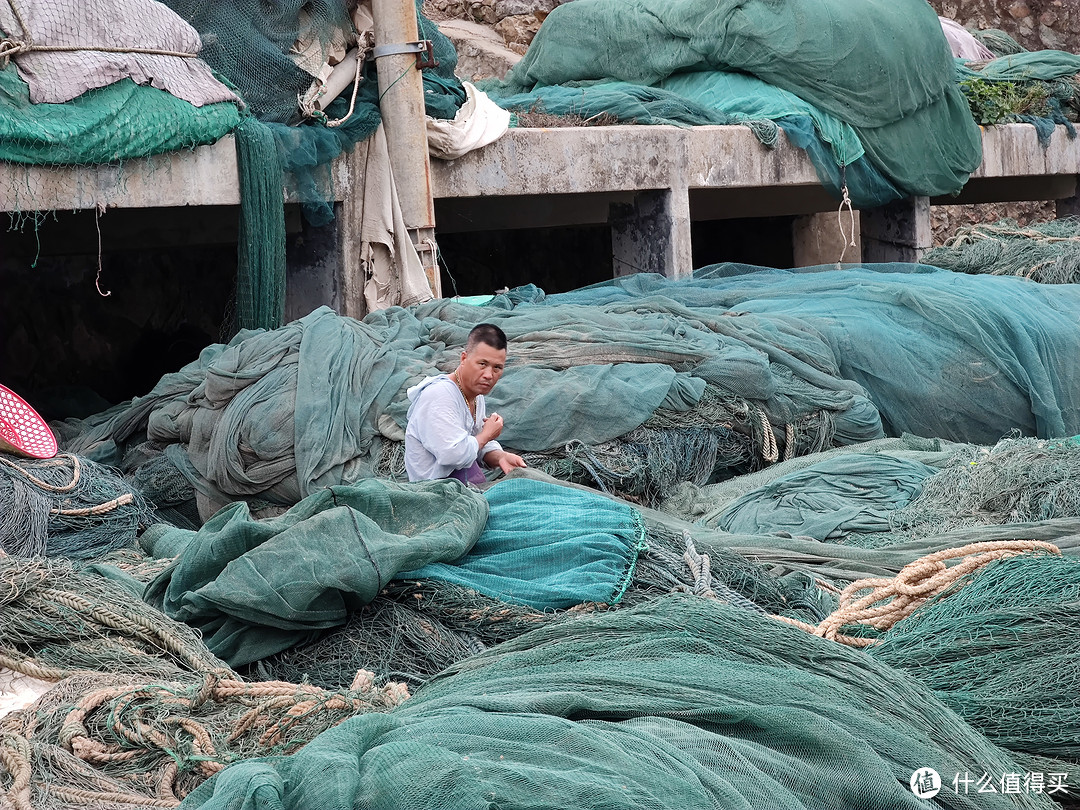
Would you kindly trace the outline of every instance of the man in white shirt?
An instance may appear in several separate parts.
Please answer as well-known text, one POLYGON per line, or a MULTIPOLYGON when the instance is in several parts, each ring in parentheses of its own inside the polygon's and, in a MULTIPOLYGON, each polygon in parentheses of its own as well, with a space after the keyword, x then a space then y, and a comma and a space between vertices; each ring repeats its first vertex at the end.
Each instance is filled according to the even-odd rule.
POLYGON ((410 482, 452 477, 466 483, 480 484, 485 480, 479 462, 507 473, 514 468, 527 466, 520 456, 505 451, 496 440, 503 430, 503 419, 496 412, 487 417, 484 395, 490 393, 504 371, 507 351, 507 339, 502 330, 493 324, 482 323, 476 326, 470 332, 457 369, 451 373, 428 378, 408 390, 409 406, 405 442, 405 464, 410 482))

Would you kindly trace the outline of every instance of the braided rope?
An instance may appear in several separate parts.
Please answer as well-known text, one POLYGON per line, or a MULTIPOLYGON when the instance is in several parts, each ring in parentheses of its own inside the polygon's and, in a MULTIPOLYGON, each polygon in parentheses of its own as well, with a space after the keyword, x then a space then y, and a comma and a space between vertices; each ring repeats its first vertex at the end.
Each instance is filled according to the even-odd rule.
POLYGON ((785 427, 785 438, 784 461, 790 460, 794 456, 796 437, 795 427, 793 423, 788 423, 785 427))
POLYGON ((57 682, 77 673, 73 671, 57 667, 51 667, 38 663, 34 659, 16 653, 6 648, 0 647, 0 666, 18 673, 44 681, 57 682))
POLYGON ((105 626, 147 641, 173 655, 196 673, 214 669, 207 659, 199 656, 196 651, 191 650, 180 640, 171 636, 148 619, 135 613, 121 614, 75 593, 53 589, 43 589, 24 598, 27 602, 36 604, 48 610, 55 611, 54 604, 62 605, 84 614, 105 626))
POLYGON ((108 513, 119 507, 128 505, 134 502, 135 498, 132 493, 127 493, 107 502, 90 507, 74 509, 67 509, 55 508, 50 510, 50 514, 65 516, 83 517, 88 516, 97 516, 108 513))
POLYGON ((71 492, 78 484, 81 476, 81 465, 77 456, 70 454, 61 454, 52 459, 44 462, 39 466, 60 466, 70 459, 73 468, 72 479, 68 484, 60 486, 50 484, 35 476, 18 464, 0 456, 0 464, 18 473, 42 490, 55 493, 71 492))
POLYGON ((49 785, 49 792, 57 797, 70 799, 82 804, 95 804, 99 803, 137 805, 151 807, 173 808, 180 804, 180 800, 158 799, 140 796, 136 794, 109 792, 98 792, 53 785, 49 785))
POLYGON ((779 452, 775 437, 771 425, 765 412, 760 409, 756 409, 763 433, 762 444, 762 459, 768 463, 775 463, 779 458, 779 452))
POLYGON ((697 552, 692 537, 688 531, 684 530, 683 535, 685 547, 683 558, 689 569, 694 579, 693 594, 707 598, 715 598, 716 594, 712 587, 711 572, 711 562, 708 554, 701 554, 697 552))
POLYGON ((83 52, 124 53, 173 56, 185 58, 197 58, 198 54, 182 51, 175 51, 164 49, 123 46, 60 45, 49 46, 41 45, 35 45, 28 41, 11 38, 5 38, 0 43, 0 59, 9 59, 22 54, 34 52, 83 52))
POLYGON ((838 608, 816 626, 783 616, 773 617, 816 635, 851 646, 864 647, 879 643, 876 639, 850 636, 838 632, 845 626, 862 625, 884 632, 920 608, 928 600, 943 593, 965 577, 975 573, 990 562, 1038 550, 1061 554, 1059 547, 1047 542, 1018 540, 974 543, 953 549, 948 549, 925 556, 905 566, 895 578, 868 578, 855 581, 841 591, 838 608), (950 567, 945 561, 959 559, 959 563, 950 567))
POLYGON ((5 734, 0 739, 0 762, 13 778, 13 783, 6 794, 7 800, 17 810, 34 810, 30 800, 30 786, 32 770, 29 742, 20 736, 12 734, 5 734))

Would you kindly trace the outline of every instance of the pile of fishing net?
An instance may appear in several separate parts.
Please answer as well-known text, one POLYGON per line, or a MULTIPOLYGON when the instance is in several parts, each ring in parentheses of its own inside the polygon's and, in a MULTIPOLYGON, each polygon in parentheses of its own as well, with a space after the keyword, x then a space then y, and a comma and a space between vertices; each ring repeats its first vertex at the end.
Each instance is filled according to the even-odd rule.
POLYGON ((990 447, 906 438, 897 441, 870 443, 837 450, 799 463, 787 463, 729 482, 699 488, 688 484, 664 504, 665 511, 722 530, 739 534, 779 534, 871 549, 880 549, 952 533, 957 535, 995 526, 1028 526, 1037 523, 1080 519, 1080 491, 1074 483, 1080 475, 1080 444, 1074 439, 1052 440, 1007 438, 990 447))
POLYGON ((325 486, 350 485, 374 475, 400 478, 407 388, 427 375, 454 370, 470 327, 485 320, 500 325, 510 337, 510 363, 487 405, 507 419, 500 441, 551 474, 655 506, 682 481, 706 484, 804 453, 906 433, 991 444, 1013 429, 1044 437, 1080 434, 1080 376, 1070 359, 1080 348, 1073 315, 1080 301, 1073 286, 1046 288, 1012 278, 956 274, 923 266, 898 264, 837 269, 771 270, 740 265, 716 265, 680 282, 645 274, 549 297, 534 289, 478 307, 446 300, 373 313, 360 322, 323 309, 277 330, 242 332, 228 344, 208 346, 197 361, 163 378, 151 393, 92 418, 59 427, 66 447, 133 474, 145 463, 172 464, 206 504, 203 517, 237 498, 285 509, 325 486))
POLYGON ((213 672, 230 673, 226 664, 210 653, 191 627, 171 620, 144 602, 119 580, 111 580, 87 570, 78 570, 68 561, 0 555, 0 598, 4 619, 0 632, 0 665, 38 678, 54 681, 84 672, 119 673, 150 679, 182 680, 196 674, 213 672))
MULTIPOLYGON (((499 623, 510 617, 531 623, 535 616, 588 603, 617 604, 642 581, 635 571, 649 536, 637 510, 589 490, 560 486, 557 482, 519 478, 498 482, 482 494, 449 480, 406 485, 372 479, 351 487, 333 487, 314 494, 279 517, 256 522, 241 502, 222 510, 197 532, 159 526, 144 535, 143 544, 153 555, 177 558, 148 585, 143 596, 170 616, 199 628, 207 647, 236 667, 286 651, 352 621, 384 625, 381 633, 372 632, 350 655, 361 657, 393 629, 394 608, 388 604, 389 594, 406 610, 420 607, 418 594, 436 589, 440 596, 424 607, 440 611, 462 593, 458 620, 489 613, 499 623), (413 593, 399 581, 419 583, 413 593), (374 605, 358 618, 354 615, 366 605, 374 605)), ((414 680, 418 672, 403 673, 392 652, 385 651, 363 668, 414 680)), ((444 634, 474 648, 492 642, 491 635, 467 639, 466 628, 444 634)), ((432 614, 432 628, 454 620, 449 610, 445 616, 432 614)), ((675 569, 664 592, 680 581, 675 569)), ((683 568, 681 547, 676 569, 683 568)), ((430 628, 433 643, 439 631, 430 628)))
POLYGON ((670 3, 657 0, 581 0, 561 5, 549 15, 524 56, 503 81, 483 85, 485 90, 507 109, 593 115, 604 111, 624 121, 688 124, 748 124, 767 146, 776 143, 779 128, 811 158, 822 184, 839 198, 845 186, 857 207, 873 207, 904 196, 956 193, 981 161, 981 137, 956 80, 953 57, 934 10, 920 0, 845 2, 841 0, 798 0, 779 16, 769 0, 670 3))
POLYGON ((74 559, 98 558, 111 550, 133 545, 137 534, 156 519, 142 492, 114 472, 88 459, 66 453, 43 461, 0 452, 0 553, 25 556, 61 556, 74 559))
MULTIPOLYGON (((630 609, 589 615, 544 626, 448 669, 390 714, 370 714, 352 719, 325 733, 292 757, 239 762, 196 789, 187 799, 190 807, 380 808, 633 806, 651 808, 725 806, 808 808, 862 807, 913 808, 926 806, 908 788, 913 772, 930 764, 949 781, 954 773, 1024 774, 1030 768, 980 734, 914 678, 871 657, 753 613, 692 596, 673 596, 630 609)), ((935 798, 939 807, 1055 807, 1048 795, 961 794, 946 788, 935 798)))
POLYGON ((724 547, 716 538, 695 540, 689 529, 666 526, 624 511, 627 505, 578 488, 559 485, 535 471, 489 489, 489 500, 495 497, 488 527, 471 554, 453 565, 430 566, 401 575, 366 606, 350 615, 344 624, 314 640, 260 660, 252 671, 264 677, 309 681, 328 688, 340 688, 361 665, 377 675, 419 686, 449 665, 542 625, 571 619, 581 614, 641 604, 673 592, 695 593, 762 614, 779 614, 816 624, 832 611, 834 599, 817 589, 810 575, 781 576, 724 547), (499 560, 500 582, 495 588, 476 575, 477 557, 486 545, 504 548, 499 560), (532 597, 521 582, 559 581, 559 601, 532 597), (604 534, 616 531, 619 524, 632 531, 616 549, 600 556, 604 534), (511 498, 520 517, 510 533, 502 512, 511 498), (572 548, 581 545, 597 549, 586 553, 572 548), (588 525, 593 533, 584 535, 582 525, 588 525), (587 568, 579 560, 592 558, 587 568))
POLYGON ((912 673, 947 705, 999 745, 1021 754, 1066 760, 1050 770, 1067 771, 1080 765, 1080 700, 1078 696, 1080 645, 1075 619, 1080 603, 1080 559, 1046 554, 1028 554, 995 561, 895 625, 867 650, 873 658, 912 673))
POLYGON ((159 613, 127 588, 88 569, 80 571, 63 562, 0 555, 0 668, 55 684, 29 708, 0 717, 0 800, 20 810, 84 806, 175 806, 194 786, 233 761, 256 756, 291 753, 326 729, 358 713, 388 710, 408 697, 408 690, 399 683, 376 683, 371 673, 355 672, 344 687, 330 692, 307 684, 245 681, 206 648, 194 630, 159 613))
POLYGON ((1080 282, 1080 217, 1065 217, 1050 221, 1022 226, 1010 219, 962 227, 942 245, 928 251, 924 258, 926 263, 957 272, 976 274, 1014 275, 1049 284, 1072 284, 1080 282))
MULTIPOLYGON (((951 774, 1069 773, 1078 718, 1068 677, 1050 685, 1051 672, 1032 673, 1033 686, 1003 703, 993 697, 1013 671, 1033 666, 1043 650, 1066 669, 1080 637, 1067 617, 1076 598, 1076 561, 1043 554, 972 567, 958 532, 976 532, 993 554, 1037 547, 1019 538, 1043 537, 1071 556, 1080 551, 1080 520, 1044 510, 1045 520, 954 531, 875 551, 781 534, 732 534, 525 471, 479 494, 452 481, 407 486, 376 481, 324 490, 273 520, 252 521, 244 504, 230 506, 196 532, 161 526, 141 535, 140 548, 111 553, 81 572, 60 561, 0 558, 0 581, 9 583, 0 630, 1 666, 62 682, 30 708, 2 721, 0 788, 16 807, 61 807, 92 800, 120 806, 156 798, 169 807, 193 789, 189 802, 272 802, 280 781, 273 769, 297 769, 283 806, 308 804, 303 773, 314 773, 325 806, 327 783, 340 784, 340 800, 460 806, 475 767, 503 801, 528 804, 531 789, 580 791, 565 778, 571 758, 588 771, 593 790, 629 790, 647 806, 678 806, 716 792, 774 806, 846 806, 858 790, 888 806, 917 806, 906 784, 913 771, 932 762, 948 784, 951 774), (866 623, 831 583, 889 591, 892 615, 912 600, 897 588, 911 567, 927 572, 931 577, 915 612, 889 624, 866 623), (924 614, 952 624, 930 659, 921 651, 935 640, 902 635, 924 614), (367 758, 396 749, 398 735, 423 737, 392 761, 426 769, 413 778, 367 758), (207 642, 138 598, 149 582, 149 598, 201 629, 207 642), (259 659, 238 675, 210 650, 244 651, 235 661, 259 659), (353 750, 347 777, 325 757, 340 744, 353 750), (879 641, 865 652, 836 643, 850 635, 879 641), (1008 724, 1038 705, 1040 723, 1008 724), (960 565, 943 581, 933 559, 960 565), (420 693, 377 721, 406 696, 405 682, 420 693), (663 794, 652 780, 661 753, 663 794), (402 784, 431 796, 398 796, 402 784), (196 786, 231 763, 213 782, 196 786)), ((938 441, 903 438, 835 452, 829 458, 880 455, 885 476, 891 459, 935 461, 947 475, 958 448, 938 441)), ((953 794, 938 799, 956 807, 1042 806, 1046 795, 953 794)), ((596 806, 597 799, 559 793, 574 806, 596 806)), ((1080 446, 1060 441, 1054 448, 1079 454, 1080 446)))

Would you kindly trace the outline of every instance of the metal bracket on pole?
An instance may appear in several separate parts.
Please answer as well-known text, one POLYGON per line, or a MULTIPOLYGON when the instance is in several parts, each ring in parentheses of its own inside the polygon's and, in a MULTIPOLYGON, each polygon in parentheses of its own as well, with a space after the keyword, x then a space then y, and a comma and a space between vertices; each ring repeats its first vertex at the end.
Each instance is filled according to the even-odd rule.
POLYGON ((439 62, 434 58, 432 40, 422 40, 420 41, 376 46, 373 50, 373 55, 375 59, 390 55, 416 53, 416 65, 418 69, 438 66, 439 62))

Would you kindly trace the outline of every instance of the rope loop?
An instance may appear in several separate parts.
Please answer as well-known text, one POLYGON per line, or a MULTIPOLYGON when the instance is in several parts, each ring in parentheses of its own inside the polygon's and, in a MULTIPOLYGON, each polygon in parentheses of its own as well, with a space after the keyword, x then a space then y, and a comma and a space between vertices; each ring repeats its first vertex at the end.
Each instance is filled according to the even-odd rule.
POLYGON ((848 247, 854 248, 858 246, 855 240, 855 218, 853 206, 846 180, 846 165, 840 164, 840 173, 842 200, 837 210, 838 226, 844 246, 835 268, 840 270, 848 247), (848 210, 850 222, 850 235, 844 232, 843 213, 845 206, 848 210))
POLYGON ((1024 553, 1043 551, 1060 554, 1060 549, 1056 545, 1042 541, 1017 540, 981 542, 941 551, 920 558, 903 567, 895 578, 866 578, 853 582, 840 592, 838 608, 815 627, 780 616, 774 617, 821 637, 851 646, 866 647, 880 643, 876 639, 842 634, 840 630, 847 626, 865 626, 884 632, 917 610, 929 600, 944 593, 966 577, 975 573, 991 562, 1024 553), (956 565, 948 566, 948 560, 960 560, 956 565))

